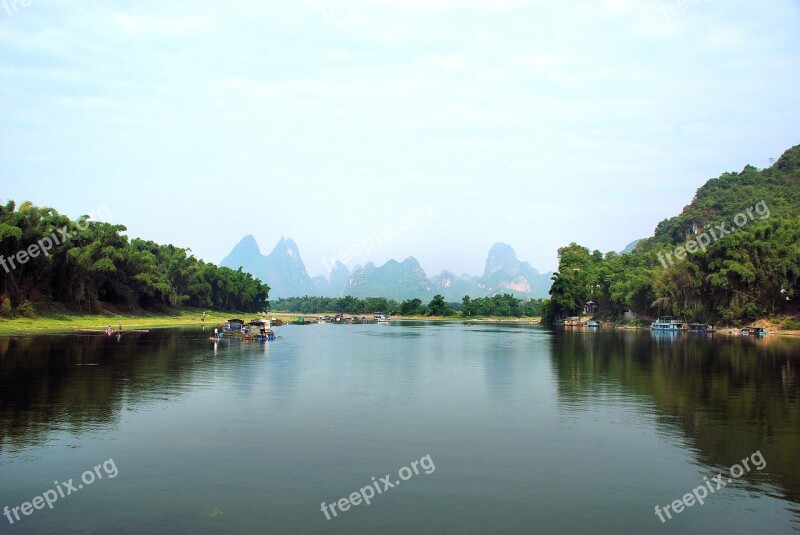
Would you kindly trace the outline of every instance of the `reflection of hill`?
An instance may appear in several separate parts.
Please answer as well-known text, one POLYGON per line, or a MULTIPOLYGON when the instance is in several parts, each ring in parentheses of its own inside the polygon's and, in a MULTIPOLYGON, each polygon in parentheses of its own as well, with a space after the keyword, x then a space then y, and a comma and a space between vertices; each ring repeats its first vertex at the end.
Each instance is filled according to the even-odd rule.
POLYGON ((600 336, 565 333, 553 339, 552 362, 558 381, 559 400, 569 408, 590 403, 592 398, 611 389, 652 399, 658 411, 669 418, 661 418, 661 424, 675 426, 690 440, 700 453, 698 461, 704 464, 728 467, 738 462, 744 455, 760 450, 765 457, 771 482, 783 489, 788 500, 800 503, 800 442, 796 439, 800 425, 800 361, 797 357, 798 342, 784 339, 756 340, 732 338, 716 338, 713 344, 706 338, 653 338, 647 333, 604 333, 600 336))
POLYGON ((155 332, 141 335, 127 333, 121 341, 104 336, 58 336, 27 338, 0 338, 0 453, 5 448, 20 448, 45 441, 52 431, 82 432, 115 425, 122 409, 157 396, 177 395, 174 385, 182 383, 202 361, 175 358, 184 351, 197 351, 197 340, 190 337, 155 332))

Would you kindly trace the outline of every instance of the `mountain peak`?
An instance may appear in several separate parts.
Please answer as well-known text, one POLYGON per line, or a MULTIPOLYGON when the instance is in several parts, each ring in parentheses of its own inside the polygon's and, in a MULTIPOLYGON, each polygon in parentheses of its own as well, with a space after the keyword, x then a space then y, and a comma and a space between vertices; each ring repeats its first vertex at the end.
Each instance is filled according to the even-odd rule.
POLYGON ((284 247, 287 255, 294 258, 299 258, 299 251, 297 246, 295 242, 290 238, 284 241, 284 247))
POLYGON ((428 299, 438 292, 455 301, 466 295, 476 297, 508 292, 526 296, 545 296, 550 286, 550 274, 539 274, 526 262, 519 261, 513 249, 504 243, 495 243, 489 253, 486 264, 486 273, 491 276, 473 277, 465 273, 460 276, 447 270, 429 279, 415 256, 409 256, 401 262, 391 259, 381 266, 369 262, 350 271, 341 261, 336 261, 327 279, 323 275, 312 279, 307 273, 297 245, 293 239, 282 236, 269 255, 262 255, 253 235, 246 235, 220 264, 235 269, 241 267, 271 286, 270 297, 274 299, 307 295, 339 297, 347 293, 357 297, 383 297, 400 300, 414 297, 428 299))
POLYGON ((776 168, 787 172, 793 170, 800 169, 800 144, 785 151, 774 165, 776 168))
POLYGON ((252 259, 261 257, 261 252, 253 235, 247 235, 242 238, 225 258, 220 262, 220 266, 236 269, 240 267, 247 267, 250 263, 252 259))
POLYGON ((499 271, 514 272, 519 269, 519 262, 514 251, 509 245, 497 241, 492 247, 489 252, 486 263, 484 273, 484 278, 499 271))
POLYGON ((349 274, 351 272, 350 271, 345 264, 338 260, 337 259, 331 271, 331 273, 338 272, 345 272, 349 274))
POLYGON ((419 263, 415 257, 411 256, 409 256, 400 264, 407 267, 420 268, 421 268, 420 264, 419 263))
POLYGON ((283 235, 269 255, 263 255, 252 235, 247 235, 234 247, 230 254, 223 259, 220 265, 234 269, 241 267, 270 286, 270 298, 275 298, 299 296, 314 293, 315 289, 325 290, 320 281, 314 282, 308 275, 296 244, 291 238, 287 239, 283 235))
POLYGON ((256 241, 252 234, 248 234, 241 239, 239 243, 234 248, 239 248, 247 250, 254 250, 260 253, 260 250, 256 241))

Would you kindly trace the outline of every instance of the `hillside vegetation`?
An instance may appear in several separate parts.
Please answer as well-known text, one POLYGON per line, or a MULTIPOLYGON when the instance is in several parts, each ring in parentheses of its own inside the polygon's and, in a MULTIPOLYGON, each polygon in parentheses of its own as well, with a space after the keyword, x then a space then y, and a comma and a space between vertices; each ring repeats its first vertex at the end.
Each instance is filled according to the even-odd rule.
POLYGON ((775 315, 797 315, 800 291, 800 146, 794 146, 769 168, 760 170, 748 165, 741 173, 726 173, 699 188, 692 202, 677 216, 658 223, 653 237, 640 241, 630 254, 600 253, 574 243, 559 249, 559 270, 554 274, 551 298, 545 302, 544 319, 550 321, 580 312, 586 301, 593 300, 598 304, 600 317, 619 318, 628 310, 646 317, 672 315, 690 321, 740 323, 775 315))
POLYGON ((197 259, 185 249, 138 239, 128 240, 125 226, 93 221, 84 216, 74 221, 51 208, 39 208, 26 201, 17 209, 14 201, 8 201, 0 210, 0 317, 34 316, 42 312, 62 309, 73 313, 90 314, 102 312, 105 305, 128 311, 179 309, 184 306, 221 310, 262 311, 267 307, 269 287, 245 273, 215 266, 197 259))

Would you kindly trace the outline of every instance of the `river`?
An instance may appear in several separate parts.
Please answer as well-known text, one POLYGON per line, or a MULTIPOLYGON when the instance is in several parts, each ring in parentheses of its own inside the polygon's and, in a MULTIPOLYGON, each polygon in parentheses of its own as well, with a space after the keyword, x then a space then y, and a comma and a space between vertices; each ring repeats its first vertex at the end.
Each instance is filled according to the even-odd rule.
POLYGON ((580 330, 551 330, 534 325, 401 322, 388 325, 287 325, 276 328, 277 340, 264 344, 226 340, 213 345, 202 328, 160 329, 120 336, 58 335, 0 337, 0 506, 9 508, 0 519, 0 533, 754 533, 800 532, 800 341, 773 336, 762 339, 580 330))

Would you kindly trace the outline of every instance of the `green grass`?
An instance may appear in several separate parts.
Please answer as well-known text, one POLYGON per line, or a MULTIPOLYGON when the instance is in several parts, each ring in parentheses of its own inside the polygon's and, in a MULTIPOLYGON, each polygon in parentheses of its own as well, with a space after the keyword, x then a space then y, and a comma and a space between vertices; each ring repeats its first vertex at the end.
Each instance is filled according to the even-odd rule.
POLYGON ((186 325, 214 325, 224 323, 226 319, 234 317, 246 320, 258 315, 250 313, 213 311, 198 309, 185 309, 180 311, 160 312, 144 312, 137 314, 104 314, 86 315, 63 313, 54 313, 46 314, 33 318, 22 317, 10 319, 0 319, 0 335, 49 332, 67 332, 79 329, 104 329, 110 325, 115 329, 121 324, 124 329, 134 329, 186 325), (207 314, 202 322, 203 312, 207 314))
POLYGON ((800 330, 800 320, 788 319, 783 324, 780 328, 782 330, 800 330))

